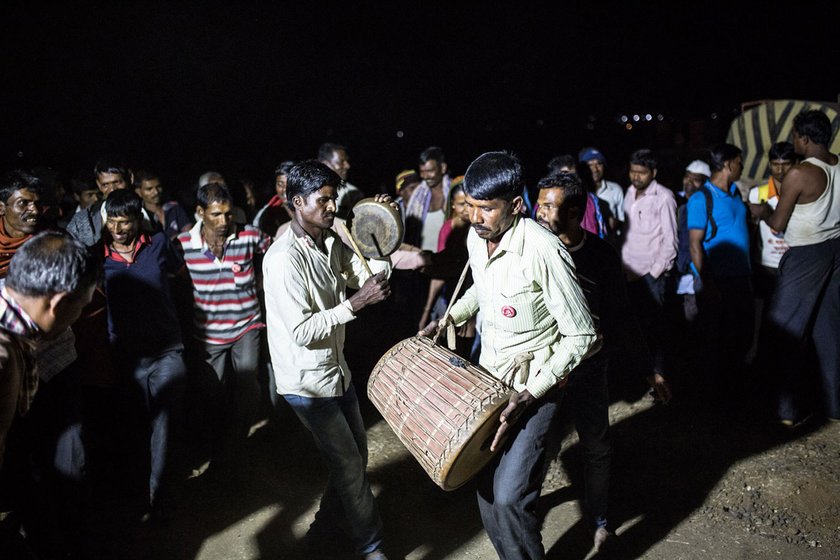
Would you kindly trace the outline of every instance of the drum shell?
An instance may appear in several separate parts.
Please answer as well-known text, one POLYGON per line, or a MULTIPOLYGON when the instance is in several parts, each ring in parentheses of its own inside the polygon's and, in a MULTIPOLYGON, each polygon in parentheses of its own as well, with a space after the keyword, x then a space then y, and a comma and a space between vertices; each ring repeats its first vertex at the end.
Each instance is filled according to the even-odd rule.
POLYGON ((465 361, 450 351, 434 344, 426 337, 413 337, 394 345, 376 364, 368 382, 368 396, 397 436, 438 486, 448 491, 461 487, 493 458, 489 445, 499 425, 499 415, 507 404, 512 390, 484 370, 465 361))

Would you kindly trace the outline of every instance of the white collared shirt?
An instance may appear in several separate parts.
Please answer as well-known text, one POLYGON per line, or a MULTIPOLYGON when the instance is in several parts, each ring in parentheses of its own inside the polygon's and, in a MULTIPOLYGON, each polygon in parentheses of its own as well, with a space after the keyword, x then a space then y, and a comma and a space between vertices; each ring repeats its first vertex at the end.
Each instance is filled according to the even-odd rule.
MULTIPOLYGON (((357 290, 369 277, 360 259, 331 230, 325 233, 326 253, 318 249, 312 239, 305 235, 298 237, 293 228, 289 228, 272 244, 263 263, 266 311, 268 328, 268 341, 278 393, 312 397, 333 397, 342 395, 349 387, 351 375, 343 354, 345 335, 344 325, 355 318, 351 305, 346 299, 346 286, 357 290)), ((391 266, 388 260, 370 260, 369 265, 374 274, 384 271, 390 276, 391 266)))
POLYGON ((500 379, 505 377, 513 366, 515 357, 522 352, 533 352, 534 358, 529 367, 530 374, 525 384, 515 379, 514 387, 518 392, 527 388, 533 396, 539 398, 566 376, 580 361, 596 340, 596 333, 586 301, 576 277, 573 261, 560 240, 531 219, 517 218, 515 223, 504 235, 493 255, 488 258, 487 243, 471 230, 467 242, 474 284, 452 308, 451 315, 457 325, 463 324, 481 308, 483 317, 480 365, 500 379))

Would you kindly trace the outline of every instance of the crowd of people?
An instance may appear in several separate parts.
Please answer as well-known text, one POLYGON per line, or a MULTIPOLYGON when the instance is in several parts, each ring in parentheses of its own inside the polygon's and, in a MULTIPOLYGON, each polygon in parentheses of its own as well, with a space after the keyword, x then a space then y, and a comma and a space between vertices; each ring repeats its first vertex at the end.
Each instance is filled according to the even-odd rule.
POLYGON ((348 148, 327 142, 312 160, 279 163, 272 195, 261 207, 252 181, 229 185, 217 171, 204 173, 185 204, 167 199, 157 173, 106 159, 97 162, 91 179, 79 177, 65 184, 20 169, 4 174, 0 183, 0 461, 2 467, 1 546, 32 558, 85 557, 72 521, 85 499, 73 490, 98 477, 110 454, 145 458, 138 522, 166 522, 180 478, 173 470, 188 441, 209 459, 208 474, 236 478, 250 430, 266 399, 275 407, 288 405, 314 439, 330 474, 306 542, 313 550, 330 549, 343 538, 361 558, 385 559, 383 526, 366 473, 368 448, 354 381, 344 352, 345 327, 363 309, 386 301, 400 322, 389 343, 414 334, 432 336, 451 329, 452 349, 507 383, 513 391, 492 444, 497 458, 477 476, 478 505, 484 527, 500 558, 544 558, 537 508, 549 440, 560 408, 570 408, 586 460, 584 512, 591 523, 596 550, 612 537, 607 517, 610 458, 607 375, 611 357, 622 355, 620 369, 648 382, 656 399, 666 404, 672 397, 668 380, 677 349, 687 342, 702 347, 705 381, 719 388, 760 366, 776 394, 778 422, 792 429, 814 414, 833 420, 840 418, 840 160, 828 150, 833 130, 824 112, 807 110, 795 118, 791 142, 776 142, 768 152, 770 175, 765 185, 743 188, 741 149, 726 143, 710 147, 705 158, 688 162, 680 189, 657 181, 659 162, 653 150, 639 149, 628 158, 628 188, 606 179, 606 156, 594 146, 550 159, 545 177, 529 190, 518 157, 503 151, 479 155, 461 176, 451 176, 443 149, 431 146, 420 154, 416 168, 397 173, 393 191, 373 196, 402 216, 406 236, 394 254, 367 260, 354 250, 345 230, 364 191, 348 182, 348 148))

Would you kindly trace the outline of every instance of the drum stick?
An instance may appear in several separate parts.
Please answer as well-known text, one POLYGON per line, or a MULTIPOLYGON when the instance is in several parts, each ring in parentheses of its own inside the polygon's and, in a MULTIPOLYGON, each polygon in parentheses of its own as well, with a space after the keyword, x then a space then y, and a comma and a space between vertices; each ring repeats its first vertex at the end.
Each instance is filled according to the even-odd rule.
POLYGON ((369 276, 374 276, 368 264, 366 259, 359 248, 357 243, 348 227, 347 229, 346 223, 342 223, 341 225, 343 229, 351 243, 352 248, 361 261, 363 265, 369 276))

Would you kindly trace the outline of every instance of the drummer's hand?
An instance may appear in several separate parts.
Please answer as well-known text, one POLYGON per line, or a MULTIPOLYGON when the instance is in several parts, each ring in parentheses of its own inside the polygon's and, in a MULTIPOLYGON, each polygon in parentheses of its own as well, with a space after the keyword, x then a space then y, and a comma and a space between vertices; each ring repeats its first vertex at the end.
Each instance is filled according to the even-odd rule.
POLYGON ((399 206, 389 195, 385 194, 378 194, 374 196, 374 200, 380 203, 387 204, 399 212, 399 206))
POLYGON ((500 418, 500 425, 496 433, 490 448, 491 452, 495 452, 497 447, 501 442, 508 429, 516 423, 521 415, 529 405, 536 400, 527 389, 520 392, 512 394, 510 398, 508 406, 502 412, 500 418))
POLYGON ((671 390, 665 378, 660 373, 655 373, 652 375, 645 378, 653 390, 652 392, 655 400, 664 404, 668 404, 672 397, 671 390))
POLYGON ((390 287, 384 272, 381 272, 367 279, 360 289, 352 296, 348 300, 352 307, 354 312, 357 312, 366 306, 380 302, 387 298, 390 294, 390 287))
POLYGON ((437 333, 442 332, 452 322, 451 315, 447 315, 440 320, 435 320, 430 322, 416 334, 419 336, 435 337, 437 333))

